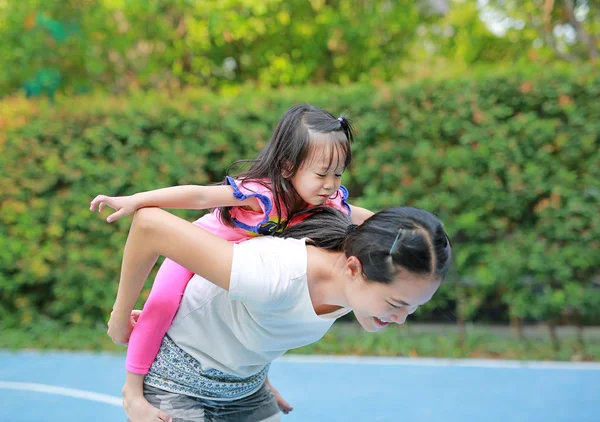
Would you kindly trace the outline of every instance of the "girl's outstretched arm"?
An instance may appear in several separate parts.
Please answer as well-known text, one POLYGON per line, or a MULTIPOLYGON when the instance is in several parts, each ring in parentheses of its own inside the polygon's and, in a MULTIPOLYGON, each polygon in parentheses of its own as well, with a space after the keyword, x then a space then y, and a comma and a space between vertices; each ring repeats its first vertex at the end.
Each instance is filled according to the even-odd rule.
POLYGON ((124 251, 119 286, 109 325, 109 335, 113 338, 113 331, 129 324, 130 315, 143 285, 159 256, 167 257, 225 290, 229 289, 232 264, 233 244, 185 220, 157 208, 145 208, 136 212, 130 230, 124 251))
POLYGON ((186 185, 158 189, 127 196, 112 197, 104 195, 98 195, 90 202, 90 210, 102 212, 105 205, 117 211, 107 217, 107 222, 112 222, 129 215, 139 209, 147 207, 155 207, 177 209, 205 209, 229 206, 238 206, 247 207, 260 212, 260 206, 256 197, 250 197, 241 201, 235 197, 233 187, 229 185, 212 186, 186 185))

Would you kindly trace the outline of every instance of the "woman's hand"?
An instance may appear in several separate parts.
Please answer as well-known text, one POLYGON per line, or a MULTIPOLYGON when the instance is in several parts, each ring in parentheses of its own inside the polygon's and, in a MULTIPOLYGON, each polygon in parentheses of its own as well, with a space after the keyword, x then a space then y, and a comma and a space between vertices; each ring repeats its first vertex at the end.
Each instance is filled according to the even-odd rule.
POLYGON ((276 389, 271 385, 269 380, 267 376, 266 382, 267 386, 273 394, 280 409, 284 414, 287 414, 293 410, 293 408, 282 396, 277 389, 276 389))
POLYGON ((143 393, 143 383, 144 375, 127 372, 125 385, 122 390, 123 398, 123 407, 127 416, 129 421, 134 422, 172 422, 172 418, 167 414, 161 410, 151 405, 146 399, 143 393))
POLYGON ((113 197, 102 195, 98 195, 90 202, 90 211, 95 211, 98 207, 98 212, 102 212, 105 206, 107 206, 117 211, 110 215, 106 219, 109 223, 130 215, 134 213, 139 207, 133 195, 129 196, 123 196, 113 197))
POLYGON ((123 407, 129 421, 134 422, 172 422, 172 418, 168 414, 161 410, 152 406, 145 398, 144 396, 132 398, 130 398, 124 395, 123 402, 123 407))

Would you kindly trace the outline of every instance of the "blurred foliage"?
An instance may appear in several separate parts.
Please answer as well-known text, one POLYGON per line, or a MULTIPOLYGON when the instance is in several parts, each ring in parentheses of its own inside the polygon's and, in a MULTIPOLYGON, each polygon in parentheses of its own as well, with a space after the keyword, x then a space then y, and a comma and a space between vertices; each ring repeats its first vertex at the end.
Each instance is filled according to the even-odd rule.
POLYGON ((405 59, 415 37, 417 24, 436 20, 435 14, 429 17, 419 14, 414 1, 396 0, 377 2, 366 0, 263 0, 234 0, 207 2, 183 0, 119 1, 65 0, 54 2, 25 0, 17 2, 0 2, 0 36, 7 47, 0 56, 0 67, 4 70, 0 83, 0 93, 9 93, 22 86, 31 95, 50 94, 57 90, 73 93, 88 89, 106 88, 114 92, 123 92, 132 88, 177 88, 188 85, 214 87, 251 81, 268 86, 326 82, 341 83, 379 79, 387 80, 397 75, 400 62, 405 59))
MULTIPOLYGON (((446 325, 434 326, 409 323, 401 327, 392 326, 377 333, 368 333, 357 324, 336 322, 323 338, 313 344, 288 352, 295 354, 319 354, 385 356, 463 358, 490 358, 532 360, 591 361, 600 361, 600 334, 597 329, 591 329, 585 333, 585 349, 583 349, 574 331, 566 329, 558 332, 562 347, 560 351, 554 350, 548 337, 540 327, 528 327, 528 342, 521 341, 512 334, 486 326, 468 326, 466 339, 461 346, 455 327, 446 325)), ((98 324, 95 328, 76 325, 65 326, 58 322, 43 319, 29 326, 16 328, 6 328, 0 325, 3 334, 0 338, 0 349, 7 350, 31 349, 48 350, 66 350, 75 351, 82 350, 124 352, 126 348, 114 344, 106 334, 105 324, 98 324)))
POLYGON ((560 60, 571 62, 591 61, 598 64, 598 54, 600 35, 600 2, 596 0, 479 0, 480 10, 502 24, 502 31, 508 39, 514 41, 519 40, 534 46, 543 46, 547 49, 543 53, 560 60))
POLYGON ((0 36, 4 48, 0 49, 0 96, 22 89, 29 96, 54 96, 55 92, 74 94, 98 90, 119 94, 138 89, 165 89, 176 91, 185 86, 206 87, 217 91, 241 84, 275 87, 308 84, 391 81, 399 76, 412 78, 457 73, 481 65, 510 65, 515 62, 547 63, 559 60, 596 62, 600 27, 599 3, 595 0, 417 0, 289 0, 237 0, 213 1, 169 0, 130 1, 116 0, 64 0, 58 1, 22 0, 0 2, 0 36))
POLYGON ((510 334, 497 331, 490 327, 469 326, 464 340, 461 340, 460 335, 452 326, 435 326, 431 327, 409 324, 399 327, 393 326, 376 333, 367 333, 357 324, 335 324, 322 339, 315 343, 290 351, 296 354, 325 354, 348 355, 458 358, 497 359, 592 361, 600 361, 600 338, 597 333, 587 333, 585 340, 586 347, 584 349, 574 332, 559 334, 562 350, 553 349, 550 339, 538 329, 528 331, 528 341, 524 342, 510 334))
POLYGON ((571 65, 575 63, 590 63, 597 66, 600 43, 600 2, 595 0, 449 0, 440 0, 435 3, 445 3, 448 7, 440 18, 417 27, 419 35, 411 50, 411 60, 403 62, 403 69, 406 75, 418 78, 426 75, 470 73, 475 68, 481 68, 485 71, 501 67, 510 68, 515 63, 540 65, 563 63, 571 65))
MULTIPOLYGON (((517 75, 454 80, 438 84, 418 83, 396 94, 391 88, 381 102, 376 102, 380 121, 376 142, 363 136, 355 157, 357 164, 356 178, 360 186, 365 186, 362 203, 371 208, 391 206, 401 202, 436 211, 446 223, 455 248, 456 274, 445 290, 449 296, 458 299, 457 318, 470 321, 485 303, 493 302, 493 297, 499 294, 506 306, 520 317, 544 321, 590 318, 598 323, 599 291, 591 283, 600 276, 600 227, 595 216, 600 208, 600 127, 597 122, 600 111, 594 104, 600 88, 597 69, 584 68, 570 76, 528 73, 517 75)), ((361 112, 360 126, 364 131, 368 113, 361 112)))
MULTIPOLYGON (((90 200, 98 193, 118 195, 178 184, 205 184, 222 180, 227 166, 236 159, 251 158, 264 146, 282 113, 293 103, 310 102, 337 114, 347 110, 357 126, 353 165, 343 177, 354 204, 375 210, 403 204, 435 211, 445 223, 455 252, 455 271, 430 304, 417 312, 419 320, 439 319, 440 314, 461 320, 507 321, 509 317, 548 322, 600 323, 600 225, 597 216, 600 209, 600 72, 588 66, 575 70, 540 68, 409 84, 354 84, 341 89, 335 85, 279 89, 242 89, 234 96, 215 95, 207 90, 189 90, 174 96, 168 92, 116 97, 97 95, 31 101, 17 95, 0 101, 0 317, 6 327, 26 325, 43 317, 70 323, 94 325, 105 320, 114 300, 129 219, 110 225, 87 209, 90 200)), ((194 212, 181 212, 187 219, 199 216, 194 212)))

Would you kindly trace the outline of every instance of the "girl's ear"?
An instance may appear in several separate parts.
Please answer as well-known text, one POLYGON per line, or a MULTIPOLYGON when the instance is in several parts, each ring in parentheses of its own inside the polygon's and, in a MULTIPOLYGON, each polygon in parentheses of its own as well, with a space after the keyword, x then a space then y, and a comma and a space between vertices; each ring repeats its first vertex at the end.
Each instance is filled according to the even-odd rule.
POLYGON ((284 179, 288 179, 292 177, 293 173, 293 166, 291 162, 287 161, 286 162, 282 170, 282 176, 284 179))

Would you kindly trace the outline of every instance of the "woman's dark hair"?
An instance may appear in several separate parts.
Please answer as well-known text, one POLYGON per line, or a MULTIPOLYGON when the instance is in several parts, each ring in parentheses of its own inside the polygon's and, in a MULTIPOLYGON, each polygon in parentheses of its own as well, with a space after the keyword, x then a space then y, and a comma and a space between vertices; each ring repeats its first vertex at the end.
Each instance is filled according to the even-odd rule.
POLYGON ((430 213, 420 209, 408 207, 392 208, 376 213, 359 226, 351 224, 347 216, 335 209, 321 206, 310 209, 297 215, 307 214, 309 216, 298 224, 288 228, 277 236, 288 238, 307 238, 307 244, 334 251, 343 251, 347 257, 354 256, 361 262, 363 275, 367 281, 390 283, 400 267, 414 274, 421 275, 430 275, 441 281, 445 278, 451 266, 452 256, 451 244, 440 220, 430 213))
MULTIPOLYGON (((314 151, 313 146, 327 144, 331 150, 329 166, 339 167, 342 159, 344 168, 348 167, 351 161, 351 143, 353 139, 352 126, 350 121, 344 117, 335 118, 331 113, 307 104, 299 104, 288 109, 278 124, 270 140, 255 160, 242 160, 234 162, 227 171, 228 175, 232 167, 244 163, 252 163, 249 169, 235 176, 243 185, 243 180, 261 183, 273 192, 274 204, 278 219, 275 231, 279 231, 287 227, 287 222, 298 212, 304 209, 305 205, 292 185, 290 180, 305 162, 314 158, 310 156, 314 151)), ((221 207, 219 215, 224 224, 235 227, 230 212, 230 207, 221 207)))

